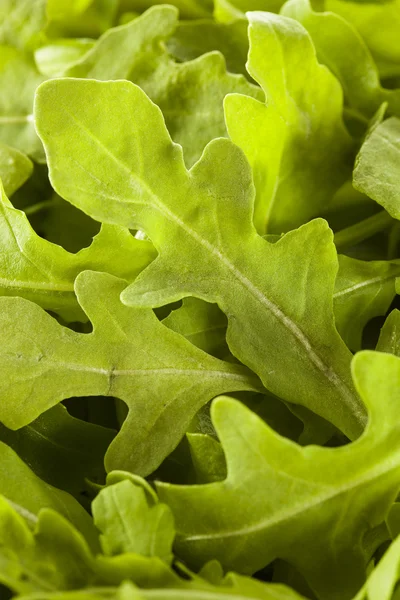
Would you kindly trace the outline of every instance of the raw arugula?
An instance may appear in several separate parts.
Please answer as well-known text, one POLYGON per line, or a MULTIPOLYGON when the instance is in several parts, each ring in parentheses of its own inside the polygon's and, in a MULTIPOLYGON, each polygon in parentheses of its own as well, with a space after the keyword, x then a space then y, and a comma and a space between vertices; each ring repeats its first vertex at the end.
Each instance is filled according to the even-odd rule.
POLYGON ((328 0, 317 5, 303 0, 173 0, 170 5, 149 0, 3 0, 0 13, 0 598, 23 600, 245 600, 395 600, 399 598, 400 460, 398 433, 400 398, 400 63, 398 0, 375 4, 328 0))

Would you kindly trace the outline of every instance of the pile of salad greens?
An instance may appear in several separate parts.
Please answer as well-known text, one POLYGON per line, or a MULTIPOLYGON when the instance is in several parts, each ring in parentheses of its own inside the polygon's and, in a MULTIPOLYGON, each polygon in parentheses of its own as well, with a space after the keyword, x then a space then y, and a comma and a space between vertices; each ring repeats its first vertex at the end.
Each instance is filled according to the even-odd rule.
POLYGON ((400 600, 400 310, 400 140, 400 0, 171 0, 171 5, 149 0, 0 0, 0 508, 0 599, 36 600, 400 600))

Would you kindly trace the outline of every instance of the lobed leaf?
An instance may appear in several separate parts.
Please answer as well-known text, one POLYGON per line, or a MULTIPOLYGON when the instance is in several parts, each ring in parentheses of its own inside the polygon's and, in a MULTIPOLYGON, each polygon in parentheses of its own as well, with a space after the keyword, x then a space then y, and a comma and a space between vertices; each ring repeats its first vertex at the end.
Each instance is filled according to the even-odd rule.
POLYGON ((241 151, 227 140, 216 140, 208 145, 200 161, 188 172, 184 165, 181 150, 171 142, 160 112, 139 88, 128 82, 75 81, 66 79, 46 83, 38 89, 36 101, 37 128, 46 147, 52 184, 61 196, 99 220, 145 231, 160 252, 159 256, 122 295, 123 302, 133 306, 159 306, 191 295, 219 305, 228 318, 227 342, 232 353, 260 376, 266 388, 286 401, 306 406, 335 425, 350 437, 359 435, 365 422, 364 409, 353 388, 349 366, 351 356, 335 329, 332 304, 333 288, 337 270, 337 258, 331 232, 323 220, 315 220, 272 244, 258 236, 252 224, 253 189, 249 167, 241 151), (58 109, 53 109, 57 97, 58 109))

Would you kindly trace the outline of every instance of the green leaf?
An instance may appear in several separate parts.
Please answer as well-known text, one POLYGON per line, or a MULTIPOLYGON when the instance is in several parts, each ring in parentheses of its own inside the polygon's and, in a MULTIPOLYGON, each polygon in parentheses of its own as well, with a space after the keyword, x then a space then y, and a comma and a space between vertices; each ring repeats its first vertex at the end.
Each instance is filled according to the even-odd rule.
POLYGON ((294 565, 305 577, 317 596, 327 600, 331 598, 350 598, 363 582, 369 557, 363 546, 363 536, 383 521, 399 490, 400 458, 395 428, 400 398, 400 359, 390 355, 364 351, 354 358, 353 371, 357 389, 368 407, 370 422, 363 436, 355 443, 335 449, 312 446, 302 448, 276 434, 254 414, 237 402, 227 399, 215 401, 212 408, 213 421, 226 455, 228 476, 225 481, 201 486, 179 486, 157 483, 160 498, 170 506, 175 516, 177 531, 176 551, 193 565, 200 565, 206 556, 212 556, 221 561, 224 567, 251 574, 279 557, 294 565))
POLYGON ((269 243, 257 235, 252 223, 253 189, 249 167, 241 151, 227 140, 216 140, 208 145, 201 160, 188 172, 184 165, 181 150, 171 142, 159 110, 139 88, 128 82, 77 81, 68 79, 44 83, 38 91, 36 101, 37 128, 46 146, 52 184, 60 195, 95 218, 145 231, 161 254, 122 295, 123 301, 130 305, 159 306, 192 295, 219 305, 228 317, 228 344, 232 353, 260 376, 266 388, 285 400, 306 406, 341 429, 350 437, 358 436, 365 422, 365 412, 352 386, 349 364, 351 356, 335 329, 332 305, 333 288, 337 270, 337 258, 331 232, 324 221, 316 220, 288 234, 275 244, 269 243))
POLYGON ((35 519, 35 528, 33 533, 22 518, 5 497, 0 496, 0 580, 17 593, 44 592, 83 587, 94 580, 94 574, 91 568, 91 558, 88 547, 80 534, 73 528, 71 524, 57 513, 46 508, 41 510, 38 519, 35 519))
POLYGON ((62 400, 70 397, 95 395, 117 397, 124 401, 131 410, 120 431, 111 445, 106 457, 107 468, 123 469, 146 475, 156 468, 178 443, 198 409, 216 395, 229 391, 261 389, 258 380, 242 366, 225 363, 206 354, 196 348, 181 336, 162 325, 152 311, 125 307, 118 298, 127 283, 110 275, 86 271, 78 276, 75 283, 78 300, 93 324, 93 334, 80 334, 63 327, 36 305, 21 298, 0 298, 2 338, 0 373, 0 390, 4 399, 0 408, 0 419, 6 426, 14 429, 25 425, 62 400))
POLYGON ((345 100, 351 108, 359 111, 367 117, 372 117, 383 102, 388 102, 390 113, 400 115, 400 90, 387 90, 381 87, 378 70, 367 46, 355 28, 341 16, 330 12, 319 12, 313 11, 309 0, 291 0, 284 5, 281 11, 283 15, 296 19, 307 29, 316 48, 318 59, 330 69, 339 80, 343 88, 345 100))
POLYGON ((37 87, 45 78, 38 72, 31 59, 18 49, 5 46, 0 46, 0 141, 14 147, 40 162, 44 161, 43 147, 35 132, 32 113, 34 93, 37 87))
POLYGON ((142 16, 125 25, 109 30, 98 41, 91 50, 65 72, 65 76, 92 78, 100 80, 128 79, 139 85, 162 110, 169 132, 174 140, 183 146, 187 164, 191 165, 200 158, 203 148, 211 139, 227 135, 223 110, 223 99, 229 92, 236 92, 259 98, 263 97, 261 90, 247 81, 243 76, 227 73, 224 59, 221 54, 215 52, 201 57, 193 61, 179 64, 172 60, 163 43, 175 30, 177 23, 177 11, 171 5, 151 8, 142 16))
POLYGON ((14 148, 0 143, 0 180, 3 182, 5 193, 10 196, 19 188, 20 188, 31 175, 33 171, 33 164, 27 156, 14 148))
POLYGON ((16 431, 12 431, 0 424, 0 440, 12 448, 18 455, 40 478, 54 486, 69 492, 82 502, 82 493, 87 489, 86 478, 96 482, 101 482, 104 478, 105 473, 103 463, 106 451, 115 435, 114 431, 71 417, 63 406, 59 405, 40 415, 35 421, 16 431))
POLYGON ((52 41, 52 43, 38 48, 35 52, 35 61, 40 73, 48 77, 53 77, 61 74, 88 52, 93 46, 95 42, 93 40, 82 38, 84 39, 61 39, 52 41))
POLYGON ((353 184, 356 189, 366 194, 386 209, 393 218, 400 219, 400 118, 391 117, 372 129, 361 148, 357 157, 353 177, 353 184))
POLYGON ((257 230, 261 233, 280 233, 298 226, 325 210, 334 194, 350 173, 352 142, 342 123, 343 98, 340 84, 325 66, 318 64, 309 34, 299 23, 291 19, 269 13, 248 13, 249 23, 250 52, 247 67, 250 75, 260 84, 266 95, 266 105, 251 98, 236 95, 228 96, 225 101, 225 108, 228 132, 232 140, 242 148, 251 164, 257 193, 255 206, 254 219, 257 230))
POLYGON ((98 550, 98 542, 96 530, 89 515, 78 503, 74 498, 67 493, 46 483, 36 475, 18 456, 14 451, 4 443, 0 442, 0 455, 1 459, 0 474, 0 492, 17 512, 32 526, 37 522, 37 515, 43 508, 51 508, 67 519, 83 533, 93 550, 98 550))
POLYGON ((104 488, 94 500, 92 507, 95 524, 101 533, 100 540, 104 554, 110 556, 126 553, 133 553, 149 557, 158 557, 168 564, 172 562, 172 545, 175 535, 174 524, 172 514, 168 506, 160 503, 150 504, 147 500, 144 490, 133 484, 129 479, 104 488))
POLYGON ((397 538, 388 549, 383 557, 370 575, 367 582, 360 592, 356 596, 353 600, 394 600, 399 596, 393 595, 397 584, 400 579, 400 538, 397 538))
MULTIPOLYGON (((168 3, 177 8, 179 11, 180 18, 185 19, 211 18, 212 8, 212 0, 172 0, 168 3)), ((143 12, 154 5, 163 4, 163 0, 121 0, 120 6, 122 11, 143 12)))
POLYGON ((126 228, 115 226, 104 226, 94 239, 90 247, 83 249, 76 254, 71 254, 62 248, 39 237, 32 228, 23 212, 13 208, 0 185, 1 202, 0 206, 0 296, 21 296, 35 302, 44 308, 60 314, 66 321, 87 320, 77 302, 74 291, 74 280, 81 271, 88 269, 106 271, 131 281, 153 259, 155 252, 150 242, 135 239, 126 228))
POLYGON ((189 444, 190 452, 196 476, 196 484, 211 483, 215 481, 220 481, 226 478, 226 463, 224 454, 220 443, 209 435, 194 433, 188 433, 187 437, 189 444))
POLYGON ((400 356, 400 311, 395 308, 386 319, 381 331, 376 350, 381 352, 385 352, 400 356))
POLYGON ((2 0, 0 7, 0 44, 17 47, 23 49, 27 48, 30 49, 38 43, 40 35, 46 24, 46 8, 47 0, 2 0))
POLYGON ((400 0, 394 0, 387 2, 364 2, 360 3, 343 0, 325 0, 325 9, 340 15, 355 27, 369 48, 377 64, 382 77, 392 77, 400 74, 400 40, 398 34, 400 23, 400 0))
POLYGON ((390 261, 363 261, 345 256, 339 256, 339 272, 335 283, 334 306, 336 324, 340 334, 351 350, 355 351, 361 349, 362 335, 365 326, 373 317, 385 315, 396 294, 395 287, 395 279, 400 276, 400 262, 396 260, 390 261))
POLYGON ((47 10, 50 11, 51 21, 46 31, 47 37, 51 39, 71 37, 79 38, 97 38, 115 23, 119 0, 72 0, 72 2, 63 0, 51 0, 47 10))
POLYGON ((227 65, 228 71, 235 73, 241 73, 247 77, 248 75, 245 66, 248 50, 247 25, 246 20, 240 20, 229 23, 219 23, 209 20, 201 20, 192 22, 180 22, 176 30, 167 42, 167 47, 170 53, 176 58, 181 61, 185 61, 192 60, 206 53, 214 50, 218 50, 224 55, 227 65))
POLYGON ((193 297, 189 297, 184 299, 181 307, 173 311, 163 320, 163 324, 182 335, 197 347, 208 353, 221 358, 225 357, 229 354, 229 350, 226 344, 226 338, 227 319, 216 304, 210 304, 193 297))

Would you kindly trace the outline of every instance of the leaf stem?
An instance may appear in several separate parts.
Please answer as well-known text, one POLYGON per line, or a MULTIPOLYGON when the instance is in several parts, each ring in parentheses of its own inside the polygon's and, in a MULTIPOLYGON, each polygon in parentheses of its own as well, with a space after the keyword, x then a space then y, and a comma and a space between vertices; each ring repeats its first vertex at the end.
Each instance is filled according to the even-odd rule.
POLYGON ((394 221, 392 217, 384 210, 351 226, 341 230, 334 235, 334 240, 337 250, 342 250, 347 247, 353 246, 371 237, 375 234, 388 228, 394 221))
POLYGON ((42 201, 27 207, 24 210, 25 214, 28 216, 35 214, 40 211, 49 207, 53 204, 55 204, 56 200, 52 199, 48 200, 42 201))

